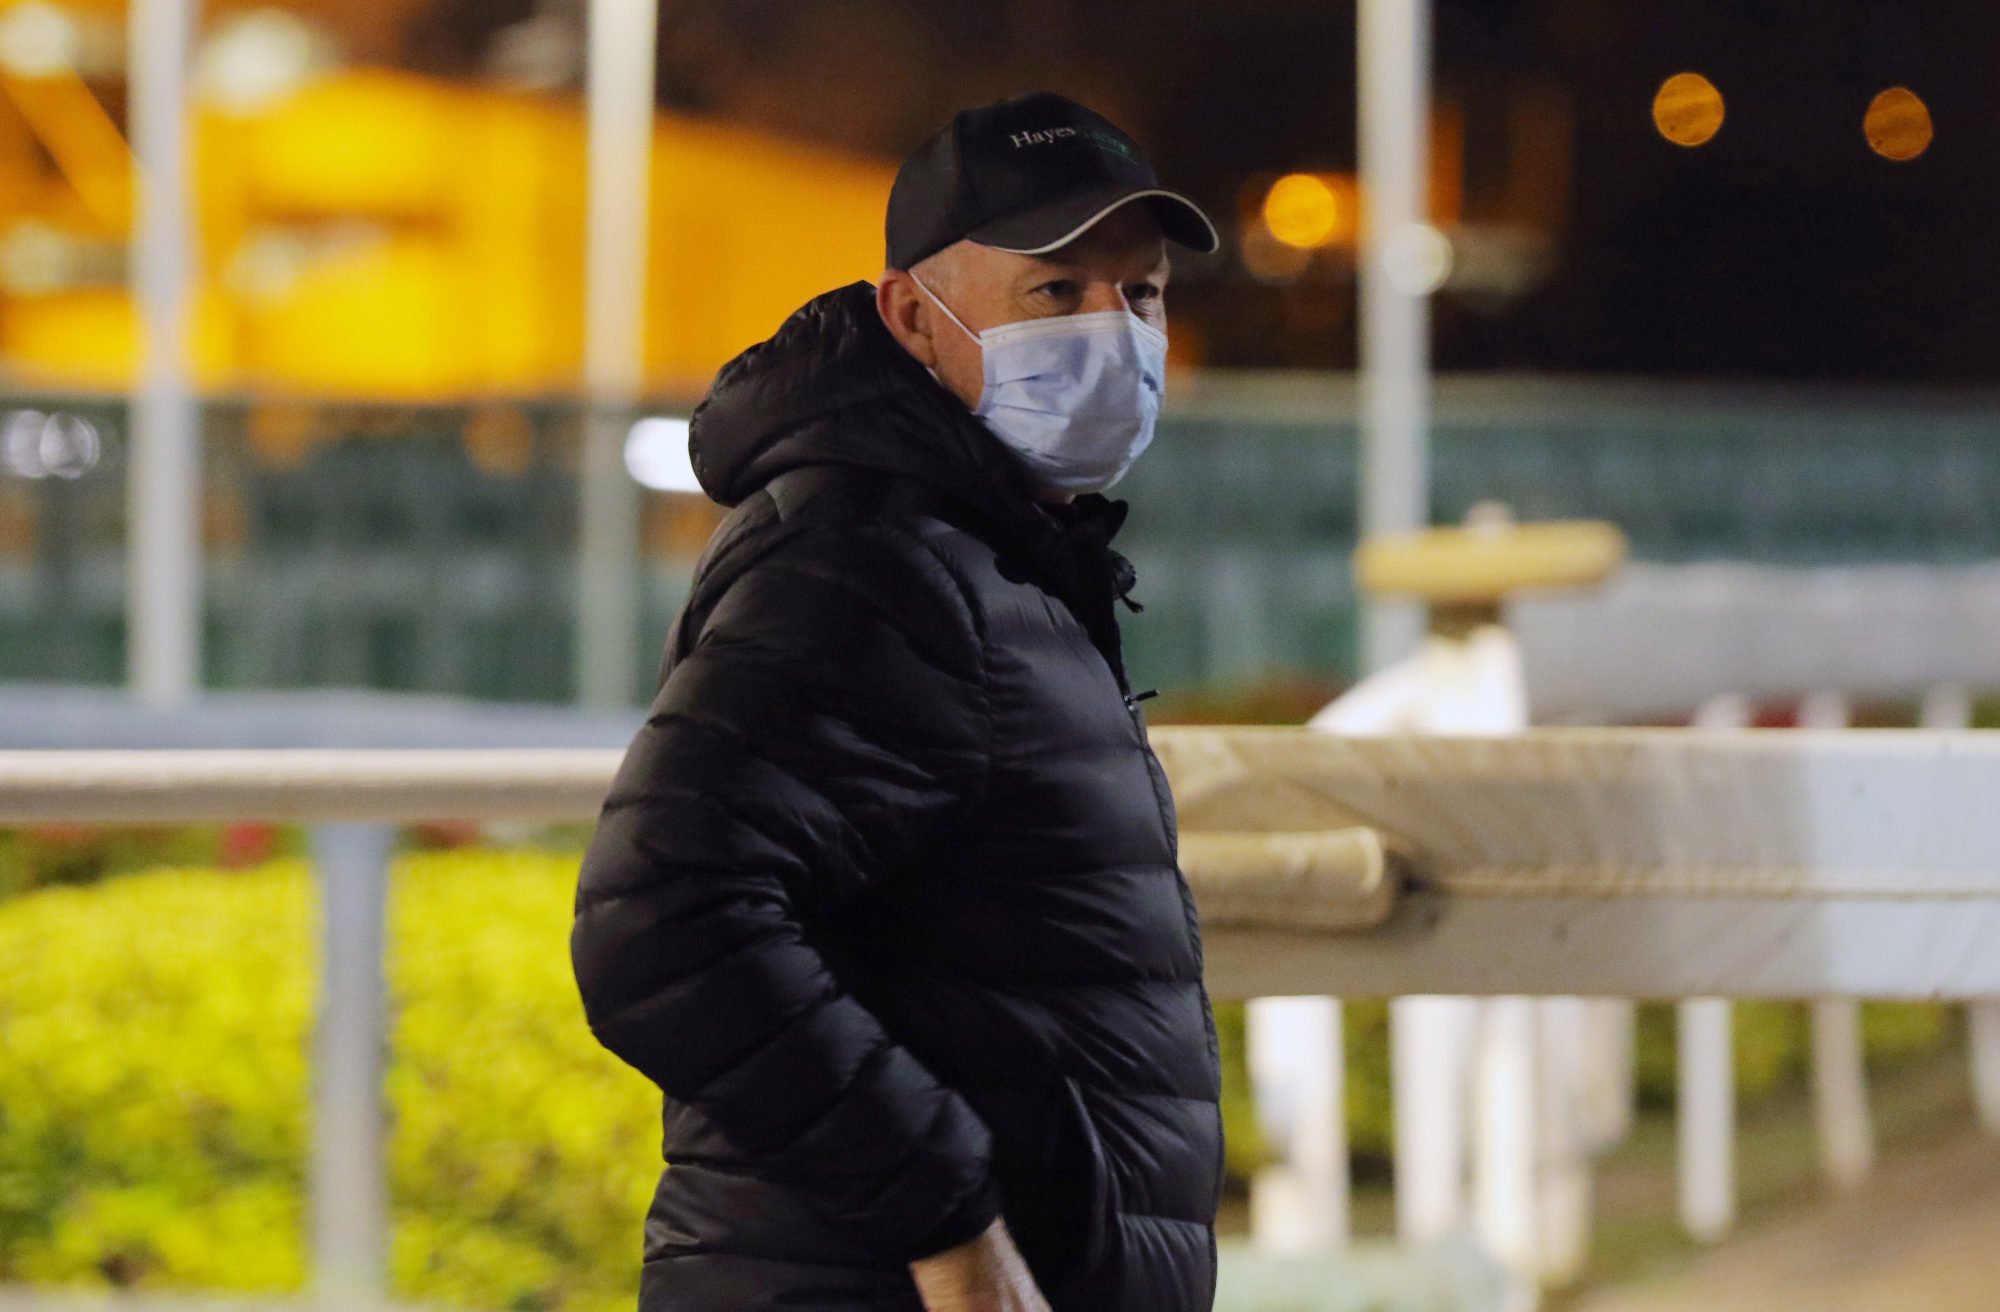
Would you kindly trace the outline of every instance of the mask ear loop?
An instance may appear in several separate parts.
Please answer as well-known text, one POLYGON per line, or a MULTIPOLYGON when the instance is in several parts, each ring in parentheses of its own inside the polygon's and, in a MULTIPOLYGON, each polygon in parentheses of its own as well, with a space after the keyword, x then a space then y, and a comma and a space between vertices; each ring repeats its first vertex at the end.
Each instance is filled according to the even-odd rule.
POLYGON ((933 301, 959 330, 976 344, 980 344, 979 335, 972 332, 944 302, 911 270, 909 276, 933 301))

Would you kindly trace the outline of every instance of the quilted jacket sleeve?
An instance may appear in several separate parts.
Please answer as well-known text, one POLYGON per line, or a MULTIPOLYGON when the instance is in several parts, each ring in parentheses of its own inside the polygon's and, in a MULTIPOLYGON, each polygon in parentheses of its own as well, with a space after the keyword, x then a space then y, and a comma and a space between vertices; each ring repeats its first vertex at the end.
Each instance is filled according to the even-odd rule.
POLYGON ((795 537, 732 582, 662 686, 614 781, 583 864, 571 950, 587 1016, 598 1040, 678 1100, 700 1109, 754 1168, 809 1194, 868 1251, 907 1261, 973 1238, 999 1211, 987 1130, 969 1106, 886 1034, 874 1016, 847 994, 803 929, 815 908, 829 908, 889 875, 923 878, 922 858, 982 784, 988 735, 980 641, 962 591, 923 546, 884 529, 828 528, 795 537))

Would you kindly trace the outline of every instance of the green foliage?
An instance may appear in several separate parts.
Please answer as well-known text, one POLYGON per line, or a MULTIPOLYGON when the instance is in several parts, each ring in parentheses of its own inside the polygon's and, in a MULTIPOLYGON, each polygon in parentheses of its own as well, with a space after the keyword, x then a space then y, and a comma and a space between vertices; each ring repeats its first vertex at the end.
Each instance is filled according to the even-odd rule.
MULTIPOLYGON (((1795 1002, 1746 1000, 1732 1006, 1737 1098, 1748 1103, 1787 1088, 1799 1088, 1808 1079, 1810 1059, 1810 1023, 1807 1005, 1795 1002)), ((1870 1069, 1886 1069, 1936 1051, 1955 1037, 1954 1011, 1941 1003, 1866 1003, 1861 1008, 1864 1051, 1870 1069)), ((1642 1106, 1672 1107, 1676 1088, 1676 1009, 1669 1004, 1641 1006, 1638 1031, 1638 1087, 1642 1106)))
POLYGON ((1244 1004, 1238 1002, 1220 1002, 1214 1008, 1222 1071, 1221 1100, 1225 1141, 1225 1168, 1230 1176, 1245 1180, 1270 1158, 1257 1121, 1247 1070, 1244 1004))
MULTIPOLYGON (((0 1280, 282 1291, 302 1282, 309 1031, 316 955, 307 867, 290 859, 239 874, 160 869, 87 888, 50 890, 0 906, 0 1280)), ((593 1043, 579 1014, 566 953, 575 856, 463 851, 409 855, 399 860, 392 907, 390 977, 397 1005, 389 1083, 394 1282, 401 1297, 488 1308, 629 1309, 636 1285, 640 1220, 658 1170, 657 1093, 593 1043)))
POLYGON ((38 888, 92 883, 109 876, 157 866, 220 866, 235 868, 303 851, 303 834, 297 827, 247 823, 225 825, 157 826, 115 826, 52 824, 0 830, 0 900, 38 888))
POLYGON ((1344 1047, 1350 1151, 1359 1158, 1387 1164, 1393 1153, 1393 1111, 1390 1076, 1388 1002, 1379 1000, 1350 1000, 1343 1008, 1344 1047))
POLYGON ((1937 1003, 1898 1002, 1871 1002, 1862 1004, 1861 1014, 1864 1049, 1870 1068, 1886 1069, 1916 1061, 1959 1039, 1963 1011, 1937 1003))
POLYGON ((659 1173, 659 1095, 652 1085, 600 1048, 584 1026, 567 948, 577 858, 528 851, 467 852, 408 858, 392 917, 391 979, 400 1001, 387 1089, 397 1128, 390 1145, 393 1195, 399 1201, 393 1266, 399 1286, 422 1298, 490 1308, 539 1309, 628 1308, 636 1295, 641 1222, 659 1173))
POLYGON ((1337 697, 1341 688, 1323 681, 1299 678, 1266 680, 1257 684, 1222 690, 1198 690, 1180 689, 1164 692, 1147 717, 1151 724, 1247 724, 1300 725, 1337 697))
POLYGON ((154 1280, 219 1287, 283 1288, 302 1278, 299 1233, 311 968, 303 867, 291 862, 233 878, 178 870, 130 877, 94 889, 58 888, 0 906, 0 1282, 99 1279, 120 1283, 154 1280))

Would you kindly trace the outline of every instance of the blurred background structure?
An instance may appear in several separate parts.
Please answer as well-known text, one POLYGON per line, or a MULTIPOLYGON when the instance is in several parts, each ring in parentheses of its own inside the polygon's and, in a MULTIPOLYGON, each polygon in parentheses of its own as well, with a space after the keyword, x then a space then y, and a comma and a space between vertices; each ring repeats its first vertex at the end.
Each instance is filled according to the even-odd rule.
MULTIPOLYGON (((1986 326, 2000 297, 2000 121, 1989 105, 2000 14, 1972 0, 1622 6, 1579 0, 1261 0, 1167 8, 1134 0, 673 0, 288 0, 0 0, 0 746, 102 746, 130 730, 120 688, 155 707, 160 746, 226 731, 259 743, 364 739, 414 704, 451 719, 454 742, 501 722, 538 741, 606 744, 649 697, 662 639, 718 512, 692 483, 685 421, 716 369, 816 293, 879 271, 882 210, 897 159, 959 106, 1041 86, 1078 96, 1127 126, 1225 228, 1221 253, 1176 261, 1168 410, 1155 446, 1121 487, 1144 612, 1126 624, 1128 663, 1173 719, 1297 721, 1416 643, 1421 615, 1368 610, 1351 563, 1363 538, 1506 506, 1517 520, 1604 519, 1629 540, 1632 561, 1599 589, 1521 598, 1505 613, 1534 723, 1966 725, 2000 711, 2000 383, 1986 326)), ((303 1075, 276 1059, 223 1093, 186 1068, 188 1119, 150 1139, 113 1093, 160 1074, 71 1072, 0 1089, 0 1281, 284 1288, 304 1278, 304 1249, 271 1220, 301 1206, 303 1075)), ((585 1055, 541 957, 511 1023, 553 1065, 448 1095, 483 1107, 458 1147, 418 1090, 451 1084, 433 1032, 397 1030, 394 1287, 483 1308, 618 1306, 623 1218, 643 1204, 645 1094, 585 1055), (620 1109, 605 1149, 561 1142, 535 1087, 620 1109)), ((157 989, 159 1014, 223 1027, 215 1050, 293 1051, 307 1022, 305 967, 245 958, 239 992, 288 998, 279 1030, 231 1031, 173 962, 130 967, 155 905, 209 927, 216 952, 246 932, 218 890, 174 876, 88 906, 30 890, 156 863, 235 868, 307 951, 301 834, 258 826, 116 835, 63 826, 0 835, 2 943, 117 927, 63 988, 0 994, 0 1079, 127 1023, 116 998, 157 989)), ((1734 1055, 1745 1125, 1771 1125, 1740 1147, 1746 1216, 1809 1196, 1793 1159, 1816 1035, 1847 1036, 1891 1083, 1878 1131, 1978 1166, 1965 1051, 1995 1024, 1934 1008, 1833 1015, 1772 1008, 1639 1015, 1640 1100, 1657 1114, 1675 1097, 1675 1043, 1699 1031, 1734 1055)), ((1601 1190, 1586 1299, 1615 1298, 1614 1278, 1696 1261, 1644 1155, 1662 1148, 1643 1118, 1601 1190)), ((395 904, 470 915, 482 878, 556 917, 562 860, 473 859, 472 831, 429 827, 395 904)), ((1346 1013, 1358 1231, 1392 1229, 1380 1185, 1392 1169, 1385 1011, 1346 1013)), ((390 969, 402 1018, 476 1000, 548 927, 522 911, 473 951, 425 937, 390 969)), ((1231 1085, 1237 1183, 1271 1164, 1245 1086, 1231 1085)), ((1989 1208, 1995 1179, 1967 1166, 1931 1192, 1989 1208)), ((574 832, 503 833, 571 851, 574 832)))
MULTIPOLYGON (((1440 370, 1428 517, 1450 523, 1481 498, 1507 500, 1522 518, 1601 515, 1627 527, 1641 562, 1800 569, 1862 610, 1903 603, 1872 566, 1920 567, 1982 626, 1943 638, 1978 676, 1994 614, 1973 572, 1995 549, 1992 395, 1973 323, 2000 285, 1980 169, 2000 142, 1981 114, 1951 112, 2000 38, 1973 6, 1845 6, 1832 16, 1754 18, 1720 5, 1616 16, 1553 1, 1438 8, 1425 204, 1439 234, 1431 340, 1440 370), (1872 96, 1915 79, 1924 89, 1909 160, 1886 157, 1865 130, 1872 96), (1666 81, 1698 67, 1692 99, 1666 81)), ((667 485, 637 508, 631 628, 580 645, 574 628, 584 455, 587 148, 581 6, 380 4, 205 9, 189 72, 186 352, 200 412, 200 686, 374 686, 546 701, 577 695, 591 654, 615 645, 636 700, 712 511, 685 490, 672 423, 635 429, 644 476, 667 485)), ((1352 9, 1266 0, 1220 14, 1153 21, 1141 6, 673 5, 658 26, 658 116, 642 154, 645 250, 622 257, 640 288, 632 415, 684 416, 714 369, 818 290, 874 273, 883 196, 897 155, 959 102, 1044 83, 1090 97, 1142 132, 1167 170, 1233 222, 1227 251, 1176 270, 1173 408, 1159 452, 1132 476, 1132 534, 1153 612, 1133 640, 1154 681, 1178 690, 1353 677, 1363 656, 1344 558, 1359 531, 1356 393, 1358 236, 1352 9)), ((125 27, 120 7, 17 2, 0 22, 0 432, 0 674, 119 683, 126 680, 128 412, 139 361, 125 27)), ((1683 583, 1743 618, 1772 580, 1752 569, 1730 584, 1647 570, 1649 602, 1683 583)))

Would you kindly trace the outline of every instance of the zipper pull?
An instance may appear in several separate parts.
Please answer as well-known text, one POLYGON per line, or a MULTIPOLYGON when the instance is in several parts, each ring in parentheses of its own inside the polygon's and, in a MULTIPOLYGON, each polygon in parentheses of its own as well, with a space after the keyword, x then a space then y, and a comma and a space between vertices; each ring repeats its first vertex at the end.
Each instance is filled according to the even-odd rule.
POLYGON ((1155 688, 1128 694, 1123 698, 1128 709, 1135 709, 1138 703, 1159 696, 1159 690, 1155 688))

